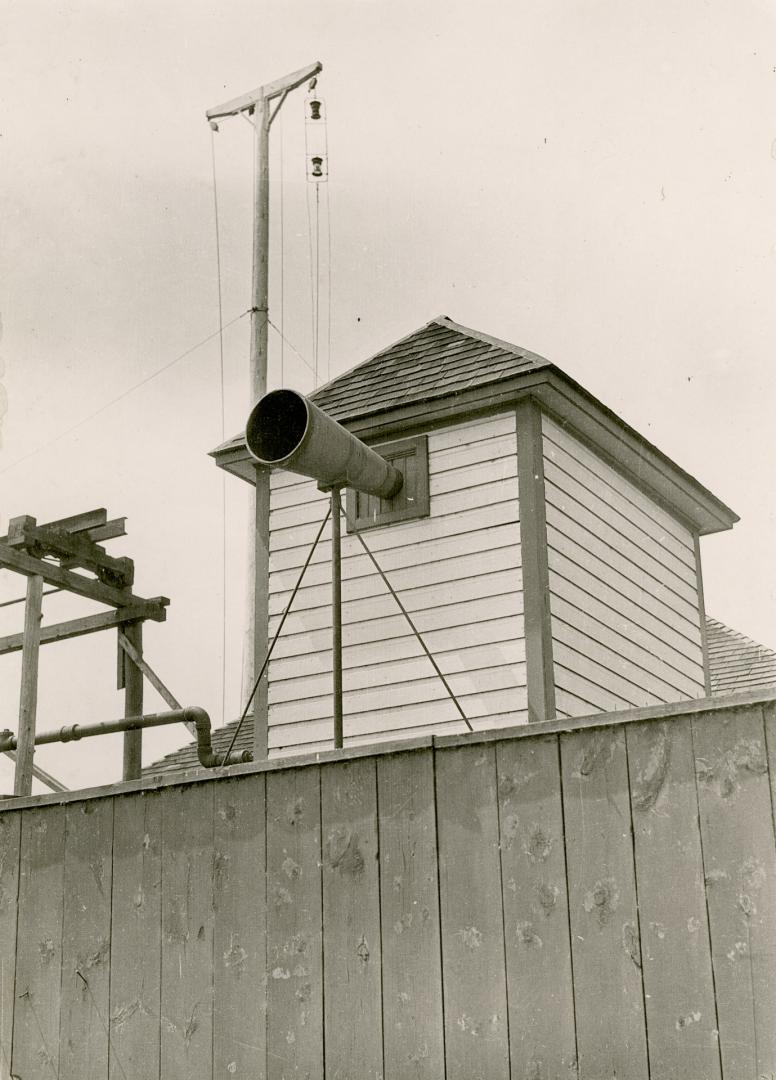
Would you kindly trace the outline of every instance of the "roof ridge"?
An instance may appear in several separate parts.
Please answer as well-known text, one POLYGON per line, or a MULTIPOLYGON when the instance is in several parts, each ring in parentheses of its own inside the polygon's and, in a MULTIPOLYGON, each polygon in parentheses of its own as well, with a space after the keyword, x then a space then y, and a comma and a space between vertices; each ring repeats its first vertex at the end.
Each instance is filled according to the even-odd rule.
POLYGON ((505 340, 465 326, 454 321, 447 316, 442 315, 431 321, 461 333, 473 339, 499 348, 521 358, 536 360, 547 363, 547 359, 539 354, 523 348, 505 340))

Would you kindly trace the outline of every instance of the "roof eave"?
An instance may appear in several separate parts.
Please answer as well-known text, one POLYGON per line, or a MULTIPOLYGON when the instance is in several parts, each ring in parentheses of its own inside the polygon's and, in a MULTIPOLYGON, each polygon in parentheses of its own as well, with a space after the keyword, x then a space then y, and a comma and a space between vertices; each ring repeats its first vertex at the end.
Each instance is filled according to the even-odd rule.
MULTIPOLYGON (((484 413, 510 408, 527 395, 535 397, 554 418, 591 446, 656 501, 685 520, 689 527, 701 536, 729 529, 740 519, 728 506, 581 386, 549 362, 546 367, 467 389, 358 416, 339 418, 340 423, 366 442, 385 440, 413 430, 428 429, 449 422, 463 414, 484 413)), ((254 483, 256 466, 244 444, 233 439, 210 452, 219 467, 249 483, 254 483)))

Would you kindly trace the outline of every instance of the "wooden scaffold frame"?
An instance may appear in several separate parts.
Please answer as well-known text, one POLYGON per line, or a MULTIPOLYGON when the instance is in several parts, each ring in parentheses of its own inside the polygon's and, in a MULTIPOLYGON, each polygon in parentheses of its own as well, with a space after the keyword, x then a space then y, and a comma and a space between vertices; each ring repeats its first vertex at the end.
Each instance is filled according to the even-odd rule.
MULTIPOLYGON (((22 659, 17 746, 15 753, 7 751, 15 760, 14 796, 30 795, 33 775, 58 791, 64 786, 34 764, 37 703, 39 650, 42 645, 117 627, 118 631, 118 688, 125 691, 125 717, 139 717, 143 712, 143 678, 144 674, 173 708, 179 705, 142 658, 142 627, 145 620, 165 622, 168 598, 162 596, 146 599, 133 594, 134 566, 132 559, 111 557, 99 542, 126 535, 125 518, 108 519, 107 511, 102 508, 40 525, 28 515, 10 519, 7 536, 0 537, 0 567, 27 576, 23 632, 0 638, 0 655, 22 651, 22 659), (54 586, 53 591, 69 592, 107 606, 113 610, 41 627, 43 584, 54 586)), ((129 730, 124 732, 123 779, 128 780, 140 778, 142 730, 129 730)))

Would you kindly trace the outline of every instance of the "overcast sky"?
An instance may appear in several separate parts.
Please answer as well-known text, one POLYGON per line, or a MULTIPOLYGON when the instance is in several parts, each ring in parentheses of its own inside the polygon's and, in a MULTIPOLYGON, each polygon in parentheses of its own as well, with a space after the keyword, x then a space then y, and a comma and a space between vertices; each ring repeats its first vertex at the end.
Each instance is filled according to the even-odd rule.
MULTIPOLYGON (((289 97, 272 132, 272 320, 291 343, 282 351, 272 330, 270 386, 283 382, 308 392, 314 385, 313 293, 318 291, 318 381, 338 373, 439 314, 543 354, 593 392, 736 510, 743 520, 731 533, 703 540, 707 611, 776 648, 776 488, 774 478, 776 379, 776 32, 772 5, 738 0, 503 0, 496 2, 361 0, 54 2, 4 0, 0 31, 0 267, 1 361, 0 529, 24 512, 44 521, 99 506, 128 517, 129 536, 110 547, 137 560, 137 592, 171 597, 168 623, 146 629, 146 656, 181 701, 204 705, 220 723, 222 706, 222 477, 207 455, 222 433, 218 339, 213 339, 113 405, 102 407, 213 333, 219 324, 211 153, 215 149, 225 323, 249 307, 253 132, 243 118, 231 119, 212 137, 204 110, 315 60, 325 64, 319 85, 328 113, 329 181, 318 197, 305 181, 303 90, 289 97)), ((124 707, 115 689, 115 633, 48 647, 42 652, 39 726, 117 718, 124 707)), ((240 695, 246 491, 240 481, 227 477, 226 720, 235 717, 240 695)), ((41 752, 40 762, 72 786, 118 777, 121 745, 115 742, 41 752)), ((226 434, 240 430, 248 412, 246 317, 224 334, 226 434)), ((0 727, 17 727, 19 657, 0 660, 0 727)), ((52 597, 44 607, 49 621, 90 609, 52 597)), ((147 760, 183 740, 171 731, 147 738, 147 760)), ((0 600, 22 595, 24 580, 8 573, 0 577, 0 600)), ((0 634, 21 628, 22 608, 0 608, 0 634)), ((10 787, 11 767, 0 765, 0 791, 10 787)))

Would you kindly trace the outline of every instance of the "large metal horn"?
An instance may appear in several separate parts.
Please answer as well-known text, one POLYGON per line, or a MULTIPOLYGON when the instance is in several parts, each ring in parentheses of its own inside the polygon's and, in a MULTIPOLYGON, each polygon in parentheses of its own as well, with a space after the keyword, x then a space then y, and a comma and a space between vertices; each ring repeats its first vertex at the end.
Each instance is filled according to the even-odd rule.
POLYGON ((290 389, 277 389, 263 396, 251 411, 246 428, 246 444, 251 455, 263 465, 278 467, 315 479, 320 487, 345 486, 386 499, 395 495, 402 486, 403 478, 400 472, 301 394, 290 389))

